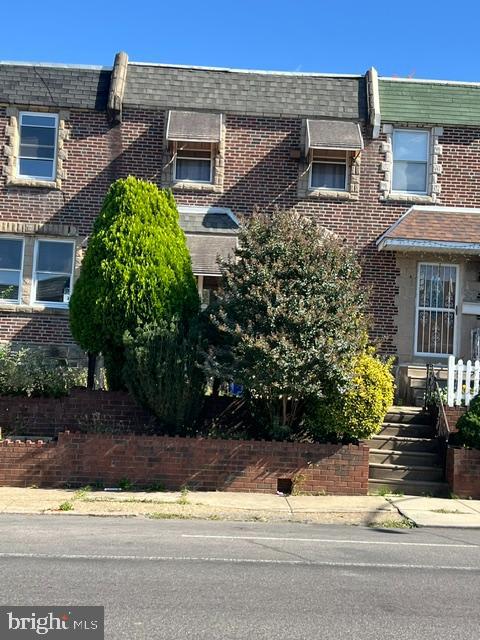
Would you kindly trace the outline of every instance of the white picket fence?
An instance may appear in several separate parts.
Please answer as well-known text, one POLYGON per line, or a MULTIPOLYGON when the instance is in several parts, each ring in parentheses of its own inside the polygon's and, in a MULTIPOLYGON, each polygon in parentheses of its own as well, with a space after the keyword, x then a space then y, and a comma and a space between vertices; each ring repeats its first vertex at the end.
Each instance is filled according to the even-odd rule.
POLYGON ((460 359, 456 364, 454 356, 450 356, 448 362, 447 402, 449 407, 458 406, 469 406, 472 399, 479 394, 480 384, 480 360, 476 360, 473 364, 470 359, 465 363, 460 359))

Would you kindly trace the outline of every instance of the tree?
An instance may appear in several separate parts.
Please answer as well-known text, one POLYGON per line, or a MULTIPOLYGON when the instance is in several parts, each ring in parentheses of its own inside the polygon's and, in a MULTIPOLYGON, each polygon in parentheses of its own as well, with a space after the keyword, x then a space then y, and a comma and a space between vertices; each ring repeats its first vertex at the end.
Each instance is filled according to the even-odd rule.
POLYGON ((75 286, 70 303, 70 319, 72 334, 82 348, 91 353, 104 355, 108 383, 111 389, 124 388, 122 372, 125 358, 123 338, 126 330, 134 337, 139 328, 176 317, 180 323, 188 323, 188 318, 198 312, 199 300, 184 234, 179 225, 177 208, 171 191, 160 191, 156 185, 130 176, 111 185, 95 224, 84 259, 80 276, 75 286))
POLYGON ((271 216, 258 214, 243 222, 239 236, 239 246, 234 257, 221 264, 223 283, 217 306, 212 313, 211 319, 218 332, 218 338, 210 353, 209 365, 219 376, 244 385, 246 393, 264 413, 271 433, 288 437, 292 430, 300 428, 309 401, 346 388, 353 376, 354 361, 366 346, 365 291, 360 282, 360 266, 353 252, 332 234, 317 224, 314 219, 292 212, 277 212, 271 216))
POLYGON ((193 426, 202 408, 205 391, 205 376, 201 364, 200 340, 201 336, 197 322, 191 322, 187 331, 174 319, 169 323, 165 322, 139 330, 135 339, 127 333, 125 337, 126 355, 125 371, 129 373, 125 378, 128 389, 137 400, 155 414, 164 432, 173 435, 186 435, 193 426))

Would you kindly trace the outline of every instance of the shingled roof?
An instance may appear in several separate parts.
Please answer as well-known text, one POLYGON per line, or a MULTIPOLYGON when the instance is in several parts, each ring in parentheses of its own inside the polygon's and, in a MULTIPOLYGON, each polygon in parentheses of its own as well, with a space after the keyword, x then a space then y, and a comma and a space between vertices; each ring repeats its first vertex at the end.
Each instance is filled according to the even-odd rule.
POLYGON ((106 109, 111 74, 111 70, 103 68, 69 66, 65 65, 51 65, 12 63, 0 62, 0 103, 12 105, 66 108, 76 107, 101 111, 106 109))
POLYGON ((364 76, 330 76, 318 74, 244 71, 237 70, 159 65, 129 62, 124 97, 124 105, 169 109, 204 110, 244 114, 304 117, 319 117, 352 120, 357 121, 367 119, 366 86, 364 76))
POLYGON ((480 255, 480 209, 470 208, 460 208, 437 206, 413 206, 406 213, 383 234, 377 243, 379 250, 385 249, 396 250, 422 250, 472 253, 480 255))
POLYGON ((237 238, 239 223, 228 208, 213 207, 179 206, 180 224, 185 233, 192 261, 192 267, 195 274, 206 275, 220 275, 220 270, 217 261, 218 257, 225 258, 232 255, 237 244, 237 238))

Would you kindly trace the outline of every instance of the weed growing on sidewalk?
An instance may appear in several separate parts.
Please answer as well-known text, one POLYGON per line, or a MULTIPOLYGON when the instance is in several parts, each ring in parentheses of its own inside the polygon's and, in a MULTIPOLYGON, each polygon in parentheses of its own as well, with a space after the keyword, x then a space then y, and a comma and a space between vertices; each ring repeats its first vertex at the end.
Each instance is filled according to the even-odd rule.
POLYGON ((74 510, 74 507, 72 503, 68 501, 64 501, 66 502, 61 503, 58 508, 61 511, 70 511, 74 510))
POLYGON ((383 486, 378 488, 374 495, 381 496, 381 497, 392 496, 396 496, 400 497, 404 496, 404 492, 402 491, 396 490, 392 490, 388 487, 387 486, 383 486))
POLYGON ((416 528, 416 525, 413 521, 406 517, 402 517, 401 519, 388 519, 381 522, 375 523, 371 523, 369 526, 373 528, 381 528, 396 529, 400 528, 405 529, 409 529, 416 528))
POLYGON ((185 505, 189 504, 188 494, 189 492, 188 487, 185 486, 181 488, 181 494, 177 501, 177 504, 181 505, 185 505))
POLYGON ((82 487, 76 491, 75 492, 73 498, 77 500, 81 500, 85 499, 92 490, 92 486, 87 485, 83 487, 82 487))

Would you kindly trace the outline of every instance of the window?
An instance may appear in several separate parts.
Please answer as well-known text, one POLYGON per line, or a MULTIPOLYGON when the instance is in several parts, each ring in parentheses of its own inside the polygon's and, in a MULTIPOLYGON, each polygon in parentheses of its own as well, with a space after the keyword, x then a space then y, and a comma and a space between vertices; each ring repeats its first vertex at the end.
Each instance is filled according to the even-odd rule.
POLYGON ((69 241, 59 241, 37 240, 35 248, 33 283, 33 302, 53 306, 65 306, 69 303, 73 276, 73 265, 74 243, 69 241))
POLYGON ((20 117, 20 144, 18 158, 18 177, 50 181, 55 179, 57 133, 58 115, 21 112, 20 117))
POLYGON ((347 190, 347 153, 340 151, 332 151, 312 150, 312 161, 310 175, 310 189, 323 189, 341 191, 347 190))
POLYGON ((0 302, 19 303, 21 298, 22 267, 23 257, 23 240, 11 238, 0 238, 0 302))
POLYGON ((205 183, 211 183, 213 179, 212 144, 208 143, 177 143, 175 166, 175 181, 185 181, 205 183))
POLYGON ((426 131, 404 130, 394 130, 393 135, 393 170, 392 191, 422 194, 427 194, 428 159, 429 143, 429 133, 426 131))

